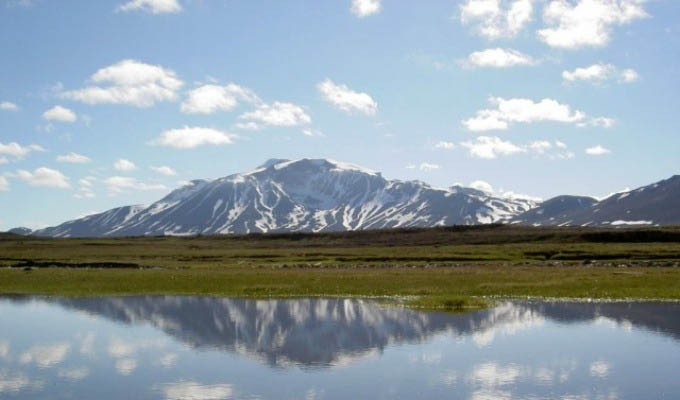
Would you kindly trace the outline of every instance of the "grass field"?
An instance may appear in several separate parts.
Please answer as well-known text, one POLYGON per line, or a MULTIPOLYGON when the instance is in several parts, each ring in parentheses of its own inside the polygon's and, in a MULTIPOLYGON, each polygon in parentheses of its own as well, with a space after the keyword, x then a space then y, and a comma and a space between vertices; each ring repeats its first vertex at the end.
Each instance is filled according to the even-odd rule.
POLYGON ((8 235, 0 236, 0 294, 38 294, 72 296, 155 294, 263 297, 316 296, 404 296, 413 307, 455 309, 484 305, 483 297, 499 296, 504 297, 528 296, 585 298, 680 299, 680 228, 666 228, 619 230, 601 230, 565 228, 526 228, 503 226, 485 226, 322 234, 284 234, 231 236, 82 239, 48 239, 8 235))

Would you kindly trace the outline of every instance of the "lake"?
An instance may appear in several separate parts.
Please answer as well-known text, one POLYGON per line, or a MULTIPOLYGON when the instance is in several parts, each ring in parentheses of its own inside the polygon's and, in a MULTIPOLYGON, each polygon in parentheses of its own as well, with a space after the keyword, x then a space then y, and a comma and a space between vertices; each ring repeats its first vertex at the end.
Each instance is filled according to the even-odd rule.
POLYGON ((680 303, 584 303, 527 301, 503 301, 492 309, 466 314, 425 313, 358 299, 251 300, 203 297, 118 297, 83 299, 12 296, 0 298, 0 399, 343 399, 663 399, 680 398, 680 303))

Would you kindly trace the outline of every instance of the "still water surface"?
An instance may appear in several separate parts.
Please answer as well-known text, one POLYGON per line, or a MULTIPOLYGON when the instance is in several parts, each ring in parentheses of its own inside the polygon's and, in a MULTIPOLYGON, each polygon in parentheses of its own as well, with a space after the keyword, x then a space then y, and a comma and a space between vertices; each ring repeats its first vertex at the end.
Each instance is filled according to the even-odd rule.
POLYGON ((680 305, 647 303, 597 303, 506 302, 490 310, 462 315, 417 312, 354 299, 267 301, 198 297, 147 297, 76 299, 28 297, 0 297, 0 399, 334 399, 440 399, 680 399, 680 305))

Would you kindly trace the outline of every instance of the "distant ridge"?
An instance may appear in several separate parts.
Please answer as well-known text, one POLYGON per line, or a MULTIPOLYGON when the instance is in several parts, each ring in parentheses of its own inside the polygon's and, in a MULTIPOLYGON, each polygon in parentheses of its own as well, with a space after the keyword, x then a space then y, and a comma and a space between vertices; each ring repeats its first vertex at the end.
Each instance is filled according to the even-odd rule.
POLYGON ((448 188, 435 188, 423 182, 387 180, 378 172, 352 164, 326 159, 281 160, 273 158, 254 170, 213 180, 194 180, 147 207, 128 206, 70 221, 60 225, 35 231, 34 235, 61 237, 152 235, 178 235, 300 231, 313 232, 408 227, 422 227, 483 224, 505 221, 536 206, 536 201, 521 198, 503 199, 478 190, 456 186, 448 188))
POLYGON ((148 206, 135 205, 122 207, 66 222, 60 225, 22 234, 57 237, 77 237, 251 233, 260 232, 330 232, 334 231, 506 223, 539 226, 633 226, 680 225, 680 175, 668 179, 624 193, 618 193, 600 201, 590 197, 563 195, 539 203, 534 200, 515 196, 504 198, 471 188, 459 186, 436 188, 419 181, 386 180, 380 173, 354 164, 325 159, 307 159, 293 160, 271 159, 253 170, 212 180, 194 180, 148 206))

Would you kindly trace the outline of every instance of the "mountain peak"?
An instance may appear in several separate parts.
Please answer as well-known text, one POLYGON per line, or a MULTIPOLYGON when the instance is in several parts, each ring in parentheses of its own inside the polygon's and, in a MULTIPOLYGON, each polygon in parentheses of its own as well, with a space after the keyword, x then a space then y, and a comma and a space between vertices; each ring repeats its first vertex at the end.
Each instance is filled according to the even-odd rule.
POLYGON ((290 168, 319 168, 323 170, 328 170, 336 172, 341 171, 354 171, 376 176, 381 175, 377 172, 365 167, 360 166, 356 164, 337 161, 332 159, 328 159, 320 158, 322 159, 302 158, 303 159, 292 160, 288 160, 272 165, 276 170, 280 170, 290 168))

